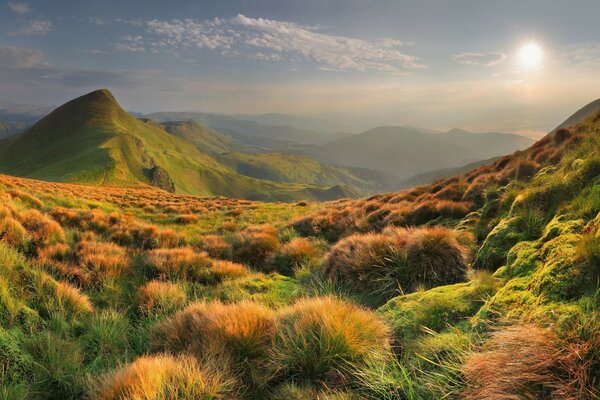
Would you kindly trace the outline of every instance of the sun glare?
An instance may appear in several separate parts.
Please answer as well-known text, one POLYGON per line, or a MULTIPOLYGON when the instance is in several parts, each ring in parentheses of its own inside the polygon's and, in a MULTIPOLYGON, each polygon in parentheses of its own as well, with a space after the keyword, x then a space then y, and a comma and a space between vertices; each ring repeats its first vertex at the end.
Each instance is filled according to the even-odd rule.
POLYGON ((519 51, 519 62, 522 67, 527 70, 535 70, 539 68, 542 64, 544 56, 543 50, 539 44, 535 42, 529 42, 522 45, 519 51))

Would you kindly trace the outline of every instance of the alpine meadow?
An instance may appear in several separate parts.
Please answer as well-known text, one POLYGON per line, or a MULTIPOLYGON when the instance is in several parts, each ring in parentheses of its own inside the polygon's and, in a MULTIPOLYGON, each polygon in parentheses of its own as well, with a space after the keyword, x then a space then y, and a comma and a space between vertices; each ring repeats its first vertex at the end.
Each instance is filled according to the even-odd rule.
POLYGON ((600 4, 595 0, 419 1, 298 0, 249 2, 240 0, 108 1, 96 2, 22 0, 0 3, 0 400, 600 400, 600 40, 600 4))

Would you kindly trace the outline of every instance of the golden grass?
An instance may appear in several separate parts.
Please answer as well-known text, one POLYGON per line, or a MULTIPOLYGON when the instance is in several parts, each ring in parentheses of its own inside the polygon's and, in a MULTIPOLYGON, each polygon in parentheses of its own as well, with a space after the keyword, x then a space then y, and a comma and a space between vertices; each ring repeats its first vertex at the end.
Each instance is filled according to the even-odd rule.
POLYGON ((240 362, 265 355, 270 347, 272 337, 275 333, 275 316, 273 311, 265 306, 251 301, 243 301, 238 303, 228 305, 218 302, 193 304, 169 318, 157 324, 152 335, 153 347, 170 352, 190 352, 201 358, 211 354, 228 354, 240 362))
POLYGON ((54 288, 54 298, 60 310, 62 310, 73 316, 92 313, 94 308, 88 296, 80 292, 77 288, 66 282, 58 281, 54 288))
POLYGON ((467 357, 463 370, 467 383, 467 388, 463 394, 465 399, 481 400, 512 399, 543 399, 541 398, 568 400, 592 398, 587 396, 589 387, 587 366, 582 364, 582 348, 573 347, 559 338, 553 331, 531 324, 520 324, 507 327, 492 333, 491 338, 486 342, 481 350, 467 357))
POLYGON ((54 244, 66 241, 65 233, 60 224, 48 216, 35 209, 28 209, 19 213, 18 218, 21 223, 29 233, 33 242, 38 246, 42 246, 54 244))
POLYGON ((173 283, 154 280, 138 288, 136 300, 137 306, 139 311, 144 314, 152 314, 158 312, 167 312, 176 310, 184 306, 187 301, 187 297, 184 289, 179 285, 173 283))
POLYGON ((80 241, 77 246, 77 255, 80 261, 84 266, 95 274, 100 280, 106 277, 116 277, 121 275, 129 266, 129 260, 125 250, 121 247, 113 243, 109 243, 92 241, 80 241))
POLYGON ((172 248, 174 249, 165 248, 155 249, 148 252, 148 264, 161 275, 173 279, 189 279, 194 280, 206 277, 210 263, 210 259, 206 252, 196 252, 192 247, 185 247, 183 248, 172 248))
POLYGON ((232 253, 231 245, 220 235, 202 235, 196 244, 196 246, 199 250, 207 252, 211 257, 219 259, 226 259, 231 257, 232 253))
POLYGON ((362 366, 372 354, 384 353, 390 350, 390 330, 386 324, 371 312, 348 302, 329 297, 303 299, 279 312, 277 319, 277 330, 270 359, 276 374, 297 380, 318 381, 334 384, 339 381, 343 382, 350 378, 353 369, 362 366))
POLYGON ((210 271, 212 276, 218 281, 230 280, 246 276, 251 272, 248 267, 242 264, 237 263, 225 260, 214 260, 211 264, 210 271))
POLYGON ((11 217, 6 217, 0 220, 0 240, 5 242, 11 246, 18 248, 23 246, 27 243, 28 239, 28 234, 25 228, 18 221, 11 217))
POLYGON ((106 376, 99 382, 91 382, 92 400, 191 400, 195 399, 212 400, 233 399, 236 385, 235 380, 227 376, 224 372, 206 368, 192 357, 184 356, 154 355, 156 356, 144 356, 106 376))

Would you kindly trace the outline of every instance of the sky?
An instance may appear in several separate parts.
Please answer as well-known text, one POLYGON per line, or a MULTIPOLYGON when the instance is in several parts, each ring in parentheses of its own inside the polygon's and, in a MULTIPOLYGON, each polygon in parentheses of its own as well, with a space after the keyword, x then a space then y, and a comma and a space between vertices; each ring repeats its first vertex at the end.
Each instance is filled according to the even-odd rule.
POLYGON ((109 88, 127 110, 140 112, 165 111, 197 111, 257 114, 274 112, 328 119, 353 132, 381 125, 410 125, 438 129, 461 128, 479 131, 503 131, 538 136, 550 130, 583 105, 600 97, 600 1, 596 0, 301 0, 244 0, 98 1, 82 0, 0 1, 0 104, 57 105, 97 88, 109 88), (543 55, 532 65, 531 54, 523 56, 523 46, 532 42, 543 55))

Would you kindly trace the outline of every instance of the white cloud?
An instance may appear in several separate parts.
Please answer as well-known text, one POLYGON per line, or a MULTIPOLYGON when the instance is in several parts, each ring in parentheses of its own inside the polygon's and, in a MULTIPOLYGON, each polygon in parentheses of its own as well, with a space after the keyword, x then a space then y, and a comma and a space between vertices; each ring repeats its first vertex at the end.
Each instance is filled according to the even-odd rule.
POLYGON ((568 47, 562 54, 562 60, 571 65, 583 67, 595 67, 600 66, 600 43, 586 43, 575 46, 568 47))
POLYGON ((28 13, 31 11, 30 7, 28 3, 10 2, 7 3, 7 4, 11 11, 15 13, 23 15, 28 13))
POLYGON ((23 68, 25 69, 38 67, 42 67, 46 65, 43 61, 43 53, 38 50, 17 48, 15 47, 0 47, 0 68, 23 68))
POLYGON ((138 35, 129 35, 124 37, 115 45, 115 49, 120 51, 141 52, 145 52, 146 49, 143 37, 138 35))
POLYGON ((89 21, 93 24, 101 26, 106 25, 106 22, 102 19, 98 17, 91 17, 90 16, 89 21))
POLYGON ((452 59, 457 62, 463 64, 470 65, 483 66, 490 67, 498 64, 502 62, 507 58, 506 54, 500 52, 480 53, 465 52, 461 53, 452 55, 452 59))
POLYGON ((304 59, 315 62, 320 69, 340 71, 361 71, 374 70, 401 73, 425 67, 419 58, 405 53, 398 48, 406 44, 392 37, 374 41, 324 34, 316 28, 289 22, 258 18, 251 18, 240 14, 235 17, 227 19, 197 20, 192 19, 163 21, 159 20, 146 21, 144 25, 148 36, 144 38, 137 35, 133 41, 131 35, 122 39, 117 46, 118 50, 140 51, 140 48, 167 49, 181 48, 185 49, 202 48, 217 50, 227 56, 243 55, 251 59, 278 61, 286 60, 293 61, 304 59))
POLYGON ((94 55, 102 55, 107 54, 107 52, 103 50, 92 48, 88 49, 84 49, 83 51, 86 53, 94 55))
POLYGON ((49 33, 53 30, 53 25, 51 21, 47 20, 30 20, 25 22, 25 23, 22 27, 15 31, 9 32, 10 35, 15 36, 41 36, 45 35, 49 33))

